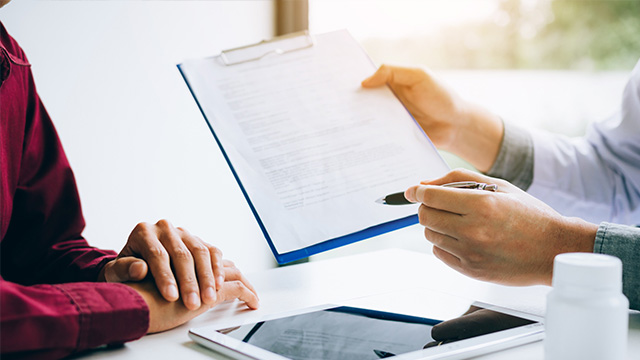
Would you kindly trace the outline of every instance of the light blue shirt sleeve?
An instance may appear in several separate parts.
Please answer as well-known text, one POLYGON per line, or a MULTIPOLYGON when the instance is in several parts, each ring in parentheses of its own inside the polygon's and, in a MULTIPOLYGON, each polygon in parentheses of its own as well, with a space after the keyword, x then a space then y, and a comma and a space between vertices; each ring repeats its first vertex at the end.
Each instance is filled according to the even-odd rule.
MULTIPOLYGON (((630 308, 640 310, 640 228, 630 226, 601 222, 598 229, 594 243, 594 252, 619 257, 623 264, 623 291, 630 302, 630 308)), ((529 133, 509 123, 505 123, 505 132, 499 155, 488 175, 503 178, 522 188, 523 190, 527 190, 533 178, 533 145, 529 133)))
POLYGON ((640 225, 640 62, 636 66, 625 89, 620 110, 613 116, 605 121, 592 125, 584 138, 574 139, 547 133, 531 133, 505 122, 505 131, 498 156, 488 174, 506 179, 547 203, 564 215, 579 217, 599 225, 594 244, 594 252, 616 256, 623 261, 623 292, 630 300, 630 308, 640 310, 640 228, 634 226, 640 225), (607 221, 621 223, 612 224, 607 221))
POLYGON ((527 191, 533 180, 533 164, 534 158, 532 137, 528 131, 508 122, 504 122, 504 129, 503 136, 498 155, 491 168, 486 174, 490 176, 504 179, 525 191, 527 191))
POLYGON ((622 103, 618 112, 607 120, 593 124, 584 138, 569 138, 564 136, 538 132, 532 132, 533 148, 533 181, 527 191, 532 195, 544 201, 564 215, 579 217, 594 223, 605 221, 628 225, 640 225, 640 61, 636 66, 624 91, 622 103))
POLYGON ((594 252, 604 254, 612 255, 621 259, 623 264, 623 292, 629 300, 631 309, 640 310, 640 228, 602 222, 597 231, 594 247, 594 252))

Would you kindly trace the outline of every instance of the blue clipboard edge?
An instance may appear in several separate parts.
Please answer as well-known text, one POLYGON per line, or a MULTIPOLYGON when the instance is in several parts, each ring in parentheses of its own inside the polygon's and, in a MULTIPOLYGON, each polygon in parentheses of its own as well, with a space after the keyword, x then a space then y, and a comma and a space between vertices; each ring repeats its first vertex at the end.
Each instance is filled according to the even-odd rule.
POLYGON ((229 158, 196 96, 180 64, 177 65, 179 71, 208 126, 229 167, 262 231, 277 262, 281 265, 308 257, 312 255, 353 243, 415 224, 419 222, 417 215, 413 215, 377 225, 352 233, 309 246, 305 248, 281 254, 276 249, 260 217, 242 183, 229 158))

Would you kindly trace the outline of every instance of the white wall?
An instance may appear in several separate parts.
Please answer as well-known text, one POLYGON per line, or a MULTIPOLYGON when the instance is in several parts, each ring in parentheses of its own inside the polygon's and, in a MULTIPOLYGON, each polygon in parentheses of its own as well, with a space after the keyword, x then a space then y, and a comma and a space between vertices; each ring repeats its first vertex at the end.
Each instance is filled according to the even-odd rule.
POLYGON ((20 43, 30 59, 40 95, 56 125, 77 179, 87 224, 85 235, 93 245, 120 250, 135 223, 142 221, 154 222, 164 217, 219 247, 245 271, 254 271, 274 266, 273 258, 257 225, 203 118, 176 68, 176 64, 187 58, 213 55, 224 49, 258 41, 273 36, 273 1, 45 1, 15 0, 0 10, 0 18, 9 32, 20 43))
MULTIPOLYGON (((0 11, 0 17, 9 31, 21 44, 31 60, 39 91, 57 127, 77 177, 87 223, 86 237, 96 246, 119 250, 136 222, 166 218, 217 245, 247 273, 274 266, 273 258, 253 216, 175 66, 185 58, 209 56, 223 49, 257 41, 273 35, 273 1, 49 1, 15 0, 0 11)), ((583 132, 586 123, 603 118, 615 110, 627 73, 592 74, 535 72, 487 72, 467 71, 441 73, 446 81, 468 98, 487 106, 509 120, 530 126, 577 135, 583 132), (556 84, 549 90, 547 83, 556 84)), ((418 225, 312 257, 316 260, 390 247, 398 247, 428 252, 431 248, 418 225)), ((461 166, 449 156, 452 166, 461 166)))

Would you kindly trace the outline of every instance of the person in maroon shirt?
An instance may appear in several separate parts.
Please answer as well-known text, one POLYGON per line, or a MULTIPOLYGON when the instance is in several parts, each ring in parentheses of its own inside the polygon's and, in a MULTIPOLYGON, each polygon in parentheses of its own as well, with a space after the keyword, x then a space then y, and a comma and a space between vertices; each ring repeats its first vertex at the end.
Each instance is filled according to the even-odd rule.
POLYGON ((258 308, 258 299, 254 289, 231 262, 223 259, 220 251, 183 229, 173 227, 168 221, 162 220, 155 224, 137 224, 121 253, 90 247, 81 234, 85 225, 74 177, 53 125, 36 91, 29 63, 22 50, 0 22, 0 347, 3 358, 58 358, 107 344, 119 344, 139 338, 145 334, 166 330, 181 324, 223 301, 240 298, 252 309, 258 308))

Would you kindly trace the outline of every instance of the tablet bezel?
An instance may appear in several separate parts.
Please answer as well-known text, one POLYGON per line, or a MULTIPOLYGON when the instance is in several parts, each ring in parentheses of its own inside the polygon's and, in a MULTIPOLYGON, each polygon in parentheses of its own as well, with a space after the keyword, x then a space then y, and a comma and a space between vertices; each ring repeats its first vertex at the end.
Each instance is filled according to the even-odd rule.
MULTIPOLYGON (((461 359, 493 352, 544 339, 544 325, 542 317, 506 308, 475 301, 472 305, 534 321, 533 324, 526 325, 441 345, 436 347, 401 354, 395 357, 399 360, 422 359, 461 359)), ((321 306, 310 307, 264 317, 258 320, 217 325, 200 328, 190 329, 189 336, 194 342, 224 355, 239 359, 288 360, 290 359, 218 332, 233 327, 256 323, 260 321, 266 321, 344 306, 339 304, 326 304, 321 306)), ((368 309, 364 305, 362 309, 368 309)))

